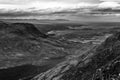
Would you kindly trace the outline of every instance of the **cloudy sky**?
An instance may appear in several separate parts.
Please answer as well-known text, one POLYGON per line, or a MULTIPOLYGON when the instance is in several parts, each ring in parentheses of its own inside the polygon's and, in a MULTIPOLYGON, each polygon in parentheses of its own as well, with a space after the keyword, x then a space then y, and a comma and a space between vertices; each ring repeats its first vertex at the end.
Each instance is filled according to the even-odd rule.
POLYGON ((89 20, 99 18, 101 20, 107 20, 109 21, 110 19, 115 20, 119 19, 120 13, 120 0, 0 0, 0 18, 31 18, 29 19, 34 18, 45 19, 50 18, 57 19, 61 18, 66 19, 70 18, 71 19, 76 20, 80 18, 84 18, 85 20, 89 20))
POLYGON ((83 4, 90 6, 90 5, 93 6, 96 4, 99 6, 102 5, 102 7, 110 7, 111 6, 112 7, 119 6, 119 4, 120 0, 0 0, 0 3, 1 7, 8 8, 7 6, 12 6, 9 8, 13 8, 17 7, 15 8, 26 7, 31 7, 46 8, 61 7, 65 8, 66 7, 73 7, 74 5, 74 7, 79 5, 80 6, 85 6, 83 4), (114 4, 111 4, 112 3, 114 4))

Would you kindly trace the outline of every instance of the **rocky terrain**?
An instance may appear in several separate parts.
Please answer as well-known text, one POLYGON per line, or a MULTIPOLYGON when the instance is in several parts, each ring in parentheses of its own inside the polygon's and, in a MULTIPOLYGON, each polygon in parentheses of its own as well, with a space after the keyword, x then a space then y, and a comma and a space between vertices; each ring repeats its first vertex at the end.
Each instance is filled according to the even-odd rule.
POLYGON ((120 47, 120 33, 117 33, 110 37, 104 42, 99 46, 97 48, 93 47, 93 48, 78 56, 71 60, 69 60, 59 64, 55 67, 46 72, 40 74, 31 80, 119 80, 120 78, 120 47))
POLYGON ((40 74, 31 80, 120 80, 120 49, 120 33, 118 33, 106 39, 106 41, 101 44, 101 45, 97 47, 93 47, 93 48, 78 56, 71 60, 69 60, 59 64, 55 67, 46 72, 40 74))
POLYGON ((16 23, 2 22, 1 20, 0 25, 0 80, 113 80, 111 79, 119 80, 119 37, 120 33, 115 33, 120 31, 120 27, 112 28, 114 27, 104 28, 97 28, 84 25, 72 24, 44 24, 37 25, 37 26, 31 23, 16 23))

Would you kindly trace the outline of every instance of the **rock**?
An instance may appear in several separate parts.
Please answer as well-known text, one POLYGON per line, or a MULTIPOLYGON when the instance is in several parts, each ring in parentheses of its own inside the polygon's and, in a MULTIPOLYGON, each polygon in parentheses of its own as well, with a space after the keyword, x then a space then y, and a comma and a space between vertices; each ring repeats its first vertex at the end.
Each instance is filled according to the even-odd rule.
POLYGON ((45 72, 38 75, 32 79, 30 80, 120 80, 120 33, 117 33, 113 35, 106 39, 107 40, 100 45, 94 49, 90 50, 83 55, 81 55, 74 60, 69 60, 57 65, 57 66, 45 72), (73 63, 75 64, 70 64, 73 63))

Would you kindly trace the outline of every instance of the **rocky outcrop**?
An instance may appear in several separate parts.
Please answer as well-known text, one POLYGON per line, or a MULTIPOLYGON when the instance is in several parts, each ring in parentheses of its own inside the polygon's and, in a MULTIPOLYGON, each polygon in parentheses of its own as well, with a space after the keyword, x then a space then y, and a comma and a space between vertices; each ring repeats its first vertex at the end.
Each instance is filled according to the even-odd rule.
POLYGON ((55 67, 46 72, 40 74, 33 78, 32 80, 119 80, 120 78, 120 33, 117 33, 115 34, 107 39, 105 39, 107 40, 100 45, 101 46, 95 47, 94 47, 78 57, 73 58, 71 59, 67 59, 69 60, 64 62, 60 64, 59 64, 55 67))

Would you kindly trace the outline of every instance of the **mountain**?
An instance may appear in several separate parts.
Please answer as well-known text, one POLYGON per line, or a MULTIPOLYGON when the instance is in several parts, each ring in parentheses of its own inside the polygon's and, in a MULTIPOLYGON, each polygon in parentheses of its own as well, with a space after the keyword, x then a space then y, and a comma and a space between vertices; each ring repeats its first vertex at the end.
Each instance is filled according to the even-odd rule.
POLYGON ((113 22, 111 26, 106 26, 105 24, 109 24, 105 22, 104 26, 102 27, 98 24, 95 26, 89 24, 89 27, 88 25, 76 24, 55 24, 39 24, 25 23, 24 21, 20 23, 13 23, 0 21, 0 80, 53 80, 86 80, 101 80, 105 78, 104 80, 110 80, 109 78, 113 79, 112 78, 117 76, 117 79, 119 80, 119 75, 118 77, 119 69, 119 45, 120 33, 115 32, 120 31, 119 24, 115 27, 113 27, 113 22), (48 34, 46 33, 53 32, 53 35, 48 34), (77 28, 76 27, 80 29, 73 29, 73 28, 77 28), (112 36, 113 33, 117 33, 113 35, 112 36), (72 27, 72 29, 68 28, 72 27))
MULTIPOLYGON (((78 47, 77 43, 73 43, 75 44, 65 41, 67 40, 60 40, 57 38, 53 36, 50 36, 44 33, 33 24, 29 23, 13 23, 5 22, 1 21, 0 24, 0 80, 12 80, 27 79, 32 78, 36 75, 38 74, 46 71, 57 65, 59 63, 65 60, 68 55, 72 54, 72 50, 73 46, 74 48, 78 47)), ((49 25, 45 25, 48 26, 49 28, 49 25)), ((80 46, 83 44, 79 43, 81 44, 80 46)), ((41 24, 40 26, 42 26, 41 24)))
POLYGON ((119 80, 120 78, 120 47, 120 32, 118 32, 106 39, 107 40, 100 45, 89 50, 85 53, 77 57, 66 61, 59 64, 55 67, 45 72, 38 75, 31 80, 119 80))
POLYGON ((1 20, 0 25, 0 64, 0 69, 5 68, 13 67, 19 65, 25 64, 32 63, 36 62, 40 60, 49 57, 47 58, 64 57, 66 54, 66 52, 62 50, 61 52, 61 47, 58 46, 65 46, 59 43, 54 39, 50 38, 49 36, 44 33, 43 33, 32 24, 30 23, 10 23, 2 22, 1 20), (49 53, 52 51, 54 53, 49 53))
POLYGON ((11 32, 16 34, 20 34, 24 36, 27 35, 31 35, 35 37, 40 37, 47 38, 48 36, 39 31, 33 24, 25 23, 14 23, 10 25, 12 26, 9 28, 13 30, 11 32))

